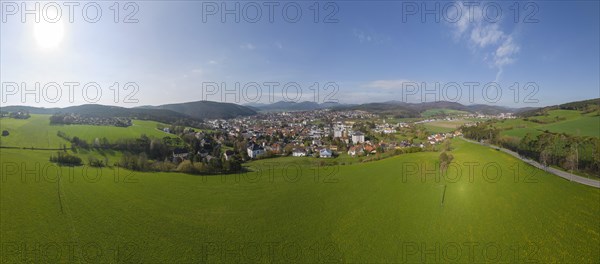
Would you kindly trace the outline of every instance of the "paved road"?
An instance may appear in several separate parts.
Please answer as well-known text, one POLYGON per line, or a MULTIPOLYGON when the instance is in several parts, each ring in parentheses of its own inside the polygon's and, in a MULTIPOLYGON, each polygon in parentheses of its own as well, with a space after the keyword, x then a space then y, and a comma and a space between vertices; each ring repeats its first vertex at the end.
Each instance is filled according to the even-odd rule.
POLYGON ((461 137, 465 141, 485 146, 489 146, 500 150, 521 160, 535 167, 540 169, 571 181, 577 182, 586 185, 598 188, 600 188, 600 181, 595 180, 587 178, 570 173, 564 171, 549 167, 547 167, 533 160, 522 157, 517 153, 513 151, 493 145, 485 144, 475 141, 461 137))

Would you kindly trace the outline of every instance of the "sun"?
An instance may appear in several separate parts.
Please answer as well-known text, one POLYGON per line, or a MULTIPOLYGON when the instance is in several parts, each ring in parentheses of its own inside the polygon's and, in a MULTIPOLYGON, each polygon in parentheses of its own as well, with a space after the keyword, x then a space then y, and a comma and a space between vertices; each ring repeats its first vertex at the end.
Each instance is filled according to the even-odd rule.
POLYGON ((51 23, 44 21, 40 21, 39 23, 35 23, 33 30, 34 32, 34 37, 37 44, 41 49, 47 50, 51 49, 55 49, 59 46, 62 41, 64 37, 64 25, 59 21, 55 23, 51 23))

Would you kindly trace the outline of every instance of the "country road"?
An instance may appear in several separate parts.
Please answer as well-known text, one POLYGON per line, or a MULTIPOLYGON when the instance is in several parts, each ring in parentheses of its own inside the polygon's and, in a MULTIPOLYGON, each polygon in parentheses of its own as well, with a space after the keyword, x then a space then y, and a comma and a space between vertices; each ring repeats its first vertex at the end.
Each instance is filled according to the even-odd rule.
POLYGON ((535 167, 558 176, 568 180, 597 188, 600 188, 600 181, 595 180, 587 178, 570 173, 564 171, 549 167, 547 167, 533 160, 522 157, 517 153, 513 151, 493 145, 485 144, 472 140, 463 137, 459 137, 468 142, 478 144, 483 146, 487 146, 498 149, 523 161, 535 167))

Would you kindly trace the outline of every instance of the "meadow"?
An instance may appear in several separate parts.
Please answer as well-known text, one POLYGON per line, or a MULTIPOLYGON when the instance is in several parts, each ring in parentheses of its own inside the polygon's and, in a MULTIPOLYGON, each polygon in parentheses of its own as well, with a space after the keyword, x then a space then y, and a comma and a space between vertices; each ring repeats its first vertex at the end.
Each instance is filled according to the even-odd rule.
POLYGON ((458 110, 442 108, 435 108, 433 109, 428 109, 420 114, 422 115, 421 116, 426 117, 441 116, 439 115, 447 116, 469 114, 469 112, 458 110))
POLYGON ((0 257, 3 262, 28 262, 35 263, 70 262, 213 263, 310 263, 487 262, 592 263, 600 261, 600 225, 600 190, 570 182, 531 167, 508 155, 490 148, 454 139, 452 152, 459 167, 451 167, 445 177, 436 172, 438 152, 425 152, 401 155, 378 161, 323 167, 315 166, 315 159, 290 157, 260 160, 248 163, 249 173, 221 176, 202 176, 173 173, 142 173, 113 168, 96 169, 56 167, 48 165, 48 151, 1 149, 2 181, 0 188, 0 227, 3 249, 0 257), (465 164, 477 165, 472 171, 465 164), (31 252, 36 245, 41 250, 31 252))
POLYGON ((501 132, 501 135, 516 137, 522 137, 528 134, 536 136, 547 130, 556 133, 565 133, 580 136, 600 137, 600 115, 597 113, 590 113, 584 114, 579 111, 573 110, 549 110, 547 116, 536 116, 528 118, 530 120, 518 119, 506 120, 496 123, 496 127, 508 129, 501 132), (538 123, 531 121, 532 119, 540 121, 545 123, 538 123))
POLYGON ((458 119, 456 120, 440 120, 431 122, 423 123, 422 126, 428 131, 432 133, 445 133, 454 131, 466 123, 473 122, 465 119, 458 119))
POLYGON ((106 137, 109 141, 113 141, 124 138, 137 138, 144 134, 150 137, 162 138, 171 135, 157 129, 158 122, 141 120, 133 120, 133 125, 129 127, 99 126, 87 125, 51 125, 49 119, 50 115, 31 115, 30 119, 20 119, 0 118, 0 125, 3 130, 8 130, 11 135, 4 137, 0 137, 0 146, 17 147, 52 148, 62 148, 63 144, 67 144, 70 148, 70 143, 56 135, 58 131, 64 132, 71 137, 76 136, 87 141, 89 143, 93 143, 96 138, 101 138, 106 137))

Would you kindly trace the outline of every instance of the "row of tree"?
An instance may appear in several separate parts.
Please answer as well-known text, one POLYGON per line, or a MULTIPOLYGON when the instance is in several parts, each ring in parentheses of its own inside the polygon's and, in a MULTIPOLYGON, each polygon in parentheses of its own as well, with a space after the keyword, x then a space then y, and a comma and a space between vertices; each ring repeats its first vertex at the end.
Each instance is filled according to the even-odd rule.
POLYGON ((201 159, 199 155, 195 155, 193 158, 177 162, 171 161, 168 157, 161 161, 159 160, 151 160, 144 152, 136 154, 125 152, 117 165, 124 168, 137 171, 174 172, 178 172, 196 174, 209 174, 232 173, 236 173, 242 171, 242 161, 238 158, 232 157, 228 159, 217 157, 209 159, 201 159))
POLYGON ((63 151, 61 151, 50 157, 50 162, 56 163, 60 165, 71 166, 78 166, 82 165, 82 159, 77 156, 68 153, 63 151))
POLYGON ((475 126, 462 128, 463 135, 468 138, 479 141, 484 141, 501 146, 516 152, 524 156, 537 161, 547 166, 557 166, 570 171, 575 172, 579 171, 596 175, 600 175, 600 139, 593 137, 583 137, 562 133, 553 133, 546 131, 536 137, 529 134, 520 139, 513 137, 500 136, 500 130, 493 127, 492 123, 487 122, 480 123, 475 126))

